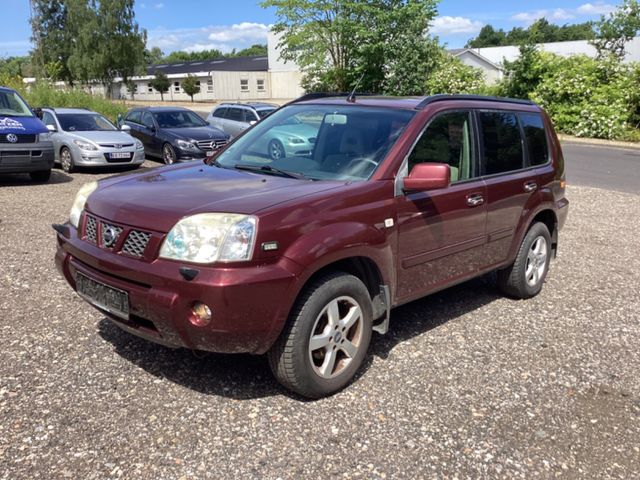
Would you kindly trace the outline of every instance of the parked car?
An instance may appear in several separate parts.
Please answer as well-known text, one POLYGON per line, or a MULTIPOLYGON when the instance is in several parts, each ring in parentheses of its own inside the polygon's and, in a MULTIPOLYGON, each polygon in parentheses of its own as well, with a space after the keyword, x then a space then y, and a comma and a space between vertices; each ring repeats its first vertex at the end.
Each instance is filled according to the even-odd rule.
POLYGON ((45 182, 49 180, 54 159, 53 145, 51 140, 49 131, 31 109, 25 100, 14 90, 0 86, 0 174, 7 173, 29 173, 32 179, 37 182, 45 182))
POLYGON ((130 127, 132 135, 143 142, 146 155, 162 158, 165 164, 172 164, 176 162, 212 157, 216 150, 220 149, 228 143, 229 135, 216 128, 212 127, 194 112, 185 108, 169 107, 145 107, 131 109, 124 118, 124 124, 130 127))
POLYGON ((43 121, 52 133, 56 163, 60 164, 62 169, 68 173, 75 171, 77 167, 102 167, 118 165, 140 165, 145 161, 144 147, 140 141, 135 139, 129 134, 130 128, 125 126, 119 129, 101 114, 84 109, 60 108, 42 108, 43 121))
POLYGON ((568 212, 563 154, 549 117, 533 102, 472 96, 438 96, 409 99, 380 97, 330 98, 304 97, 273 113, 208 162, 171 167, 85 185, 78 194, 66 224, 58 226, 56 264, 68 282, 85 299, 127 332, 167 345, 220 352, 267 353, 272 370, 282 384, 301 395, 315 398, 333 393, 349 383, 364 361, 373 331, 387 333, 392 308, 497 269, 500 290, 515 298, 531 298, 541 291, 568 212), (312 152, 273 160, 261 147, 274 130, 296 129, 300 122, 315 130, 312 152))
POLYGON ((275 111, 279 106, 274 104, 266 103, 222 103, 213 109, 207 118, 207 122, 211 125, 225 132, 234 138, 251 126, 275 111))

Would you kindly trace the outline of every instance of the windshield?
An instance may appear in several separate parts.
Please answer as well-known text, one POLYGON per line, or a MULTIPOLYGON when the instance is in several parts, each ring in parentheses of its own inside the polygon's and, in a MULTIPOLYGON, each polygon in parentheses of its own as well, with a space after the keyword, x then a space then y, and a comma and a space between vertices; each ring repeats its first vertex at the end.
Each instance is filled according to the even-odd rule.
POLYGON ((260 119, 262 119, 266 117, 272 113, 277 109, 275 108, 271 108, 273 109, 266 109, 256 110, 256 112, 258 115, 260 119))
POLYGON ((217 157, 217 165, 228 168, 252 169, 266 174, 287 173, 315 180, 367 180, 381 163, 415 113, 409 110, 357 106, 311 105, 291 105, 274 113, 259 123, 217 157))
POLYGON ((63 131, 75 132, 82 131, 110 131, 117 130, 115 126, 104 117, 102 115, 95 113, 83 113, 81 114, 58 114, 57 116, 60 124, 63 131))
POLYGON ((16 92, 0 90, 0 115, 6 116, 25 117, 32 117, 33 113, 28 106, 16 92))
POLYGON ((171 111, 155 113, 154 117, 160 128, 179 128, 202 127, 208 125, 202 118, 193 112, 189 111, 171 111))

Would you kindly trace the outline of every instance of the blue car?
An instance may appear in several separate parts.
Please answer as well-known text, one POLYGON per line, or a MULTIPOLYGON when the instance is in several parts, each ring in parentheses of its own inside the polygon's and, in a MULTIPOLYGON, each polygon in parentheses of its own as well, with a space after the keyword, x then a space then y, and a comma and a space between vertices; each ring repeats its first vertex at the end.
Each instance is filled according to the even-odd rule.
POLYGON ((9 173, 29 173, 33 181, 40 182, 45 182, 49 180, 54 161, 54 151, 50 132, 32 110, 24 99, 14 90, 4 87, 0 87, 0 174, 9 173))

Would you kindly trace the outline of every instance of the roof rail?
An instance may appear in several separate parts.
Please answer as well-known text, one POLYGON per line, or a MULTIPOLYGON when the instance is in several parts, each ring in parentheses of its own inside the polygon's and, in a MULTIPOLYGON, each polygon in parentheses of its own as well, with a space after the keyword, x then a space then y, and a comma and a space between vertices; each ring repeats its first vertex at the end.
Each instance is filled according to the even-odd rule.
MULTIPOLYGON (((353 92, 312 92, 314 93, 309 93, 302 96, 289 102, 291 104, 312 100, 323 98, 338 97, 349 97, 353 92)), ((363 96, 373 96, 377 94, 372 93, 355 93, 356 97, 363 96)))
POLYGON ((436 103, 441 101, 454 100, 480 101, 510 103, 512 104, 529 105, 536 105, 533 101, 529 100, 518 99, 502 97, 488 96, 464 94, 438 94, 436 95, 430 96, 421 101, 415 108, 417 110, 421 110, 432 103, 436 103))

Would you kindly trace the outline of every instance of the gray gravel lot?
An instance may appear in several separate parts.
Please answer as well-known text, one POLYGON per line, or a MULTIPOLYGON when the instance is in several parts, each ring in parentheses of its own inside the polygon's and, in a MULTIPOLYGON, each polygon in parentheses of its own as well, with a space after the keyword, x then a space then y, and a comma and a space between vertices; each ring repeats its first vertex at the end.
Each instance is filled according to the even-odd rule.
POLYGON ((0 177, 0 479, 41 479, 350 478, 640 478, 640 255, 640 196, 572 186, 568 194, 572 203, 568 224, 561 234, 560 252, 541 295, 527 302, 500 298, 491 275, 394 310, 390 335, 374 337, 368 364, 355 384, 331 398, 312 402, 292 397, 273 380, 264 357, 211 355, 201 360, 188 351, 171 351, 124 334, 78 298, 56 272, 53 262, 55 243, 51 223, 65 221, 73 198, 81 183, 101 175, 78 173, 68 176, 57 170, 50 185, 31 185, 26 176, 0 177))

